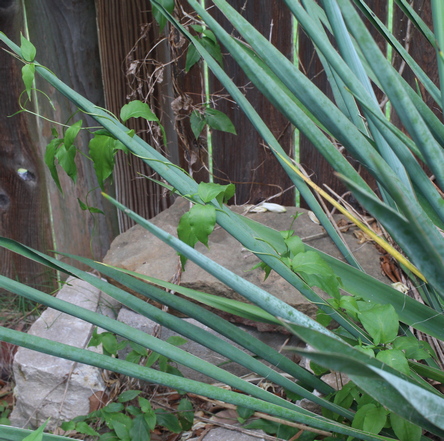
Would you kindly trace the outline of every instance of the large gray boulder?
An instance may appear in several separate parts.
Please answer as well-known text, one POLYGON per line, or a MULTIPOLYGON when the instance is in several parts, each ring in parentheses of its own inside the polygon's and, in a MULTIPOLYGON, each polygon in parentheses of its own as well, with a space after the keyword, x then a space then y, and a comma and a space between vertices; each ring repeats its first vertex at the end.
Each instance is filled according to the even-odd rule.
MULTIPOLYGON (((264 272, 250 269, 259 262, 258 258, 248 251, 222 228, 216 227, 209 240, 209 249, 199 243, 196 249, 216 262, 307 314, 313 315, 316 310, 296 289, 274 272, 264 281, 264 272)), ((179 269, 179 259, 177 253, 142 227, 137 225, 115 238, 104 259, 105 263, 167 281, 173 280, 179 269)), ((331 240, 325 233, 322 227, 310 219, 307 210, 288 206, 285 213, 264 212, 260 213, 245 213, 246 216, 258 222, 273 228, 278 231, 292 229, 310 245, 334 257, 341 258, 340 254, 331 240), (294 221, 293 216, 298 212, 302 214, 294 221)), ((185 271, 180 275, 180 285, 190 288, 235 299, 242 299, 238 294, 193 263, 188 260, 185 271)), ((362 243, 349 231, 344 234, 347 243, 366 272, 383 281, 389 281, 381 273, 378 253, 373 244, 368 242, 362 243)), ((176 231, 180 218, 189 208, 189 202, 179 197, 172 206, 151 220, 156 226, 177 237, 176 231)), ((230 207, 238 213, 244 213, 246 207, 230 207)))

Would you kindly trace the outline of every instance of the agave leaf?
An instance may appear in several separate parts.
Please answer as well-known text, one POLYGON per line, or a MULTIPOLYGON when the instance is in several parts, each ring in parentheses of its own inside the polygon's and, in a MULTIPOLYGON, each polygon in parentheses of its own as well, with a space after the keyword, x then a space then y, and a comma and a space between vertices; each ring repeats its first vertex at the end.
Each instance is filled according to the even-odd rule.
POLYGON ((160 384, 178 390, 193 393, 272 415, 290 421, 305 424, 311 427, 343 434, 370 441, 387 441, 391 439, 348 427, 299 408, 289 409, 252 397, 214 386, 144 367, 124 360, 117 359, 90 351, 52 341, 6 328, 0 327, 0 339, 8 342, 47 354, 91 365, 156 384, 160 384))
MULTIPOLYGON (((112 278, 128 288, 169 307, 197 320, 249 350, 260 357, 279 367, 304 383, 326 394, 331 393, 331 388, 321 381, 284 356, 227 321, 193 303, 187 301, 132 277, 113 267, 96 262, 89 259, 71 255, 65 255, 95 269, 104 275, 112 278)), ((76 268, 11 240, 0 237, 0 245, 8 249, 26 257, 75 277, 85 280, 132 309, 166 325, 161 316, 166 317, 142 301, 129 295, 118 288, 76 268)), ((198 338, 205 347, 209 344, 213 350, 220 347, 218 343, 209 343, 200 338, 203 333, 198 331, 198 338)), ((176 291, 184 289, 173 284, 176 291)), ((232 354, 227 354, 227 358, 232 358, 232 354)), ((290 390, 293 386, 287 384, 290 390)))
POLYGON ((404 88, 398 79, 398 74, 380 51, 374 40, 360 19, 357 13, 348 0, 337 0, 342 12, 345 20, 350 31, 354 36, 368 62, 372 64, 373 69, 387 95, 392 103, 405 127, 426 159, 427 163, 435 175, 438 183, 444 190, 444 151, 434 138, 413 104, 406 93, 404 88))
MULTIPOLYGON (((97 313, 85 309, 43 293, 0 275, 0 286, 11 292, 60 311, 72 315, 113 333, 117 334, 142 346, 160 354, 176 362, 233 387, 263 400, 291 409, 297 406, 238 377, 165 341, 156 338, 142 331, 97 313)), ((81 278, 111 294, 117 299, 132 309, 144 312, 144 314, 181 334, 185 335, 201 343, 205 343, 219 349, 224 346, 232 357, 241 361, 247 358, 246 354, 215 336, 194 325, 184 322, 179 318, 166 313, 133 296, 129 296, 128 293, 110 285, 94 276, 83 273, 81 278)), ((272 371, 264 365, 264 373, 273 375, 272 371)), ((282 377, 289 387, 294 388, 290 381, 282 377)), ((296 385, 296 389, 306 395, 302 387, 296 385)), ((255 360, 251 358, 255 365, 255 360)))
POLYGON ((433 98, 437 104, 441 106, 441 94, 439 90, 433 82, 403 46, 393 35, 379 18, 372 12, 370 7, 362 0, 355 0, 355 4, 358 6, 375 28, 397 52, 412 70, 414 74, 421 82, 433 98))
MULTIPOLYGON (((391 287, 372 277, 331 256, 305 244, 306 250, 314 250, 318 252, 327 263, 331 266, 335 273, 341 280, 345 291, 358 297, 381 304, 389 303, 393 305, 401 321, 421 331, 440 339, 444 339, 444 316, 436 313, 436 311, 422 304, 391 287)), ((256 236, 267 242, 272 243, 280 253, 285 252, 285 244, 279 232, 273 229, 248 218, 243 217, 242 221, 246 223, 255 232, 256 236)))
MULTIPOLYGON (((443 238, 431 222, 425 223, 419 223, 415 213, 411 211, 408 202, 403 200, 405 196, 400 189, 395 199, 404 213, 404 216, 398 214, 384 204, 379 200, 363 192, 350 181, 343 177, 344 182, 351 188, 355 196, 366 208, 370 212, 379 219, 384 226, 389 230, 396 241, 412 260, 427 279, 431 285, 435 287, 440 295, 444 297, 444 293, 439 291, 444 285, 444 253, 443 238), (401 199, 404 203, 401 207, 401 199)), ((396 189, 393 184, 392 193, 396 189)))

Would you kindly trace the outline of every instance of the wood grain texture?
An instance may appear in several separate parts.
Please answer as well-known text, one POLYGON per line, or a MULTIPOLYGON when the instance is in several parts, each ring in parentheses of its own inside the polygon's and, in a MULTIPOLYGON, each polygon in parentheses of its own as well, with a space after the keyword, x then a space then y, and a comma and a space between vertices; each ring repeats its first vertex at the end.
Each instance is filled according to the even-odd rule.
MULTIPOLYGON (((0 43, 0 82, 1 86, 0 109, 0 235, 15 240, 44 252, 53 248, 44 168, 35 137, 36 127, 34 118, 23 113, 12 116, 19 108, 18 100, 23 87, 21 80, 21 63, 3 50, 4 46, 0 43)), ((0 248, 0 274, 20 281, 31 286, 51 291, 55 286, 52 272, 29 260, 0 248)), ((23 15, 18 1, 2 1, 0 5, 0 28, 10 39, 20 42, 20 31, 23 27, 23 15)))
MULTIPOLYGON (((248 119, 232 101, 220 99, 217 103, 217 109, 227 114, 232 121, 237 131, 237 136, 219 131, 213 131, 214 155, 214 172, 217 183, 226 184, 231 181, 236 184, 236 198, 233 203, 240 204, 247 203, 256 204, 291 187, 292 183, 285 174, 272 153, 265 144, 248 119)), ((287 57, 292 58, 292 27, 289 13, 281 2, 270 2, 266 0, 249 0, 242 3, 242 15, 276 46, 287 57)), ((253 87, 248 85, 248 79, 232 58, 227 55, 224 59, 224 68, 237 86, 243 88, 246 97, 257 111, 287 153, 293 154, 292 127, 284 117, 253 87)), ((294 205, 294 191, 290 190, 273 199, 272 202, 288 205, 294 205)), ((212 13, 228 32, 232 30, 227 20, 215 9, 212 13)), ((220 83, 213 78, 212 83, 212 92, 216 94, 221 91, 220 83)), ((232 6, 240 10, 240 2, 231 1, 232 6)))
MULTIPOLYGON (((161 65, 169 60, 169 54, 164 43, 156 46, 159 36, 157 25, 153 24, 149 2, 142 0, 123 1, 119 0, 96 0, 97 18, 104 90, 106 107, 115 114, 119 115, 121 107, 131 100, 137 99, 148 103, 153 111, 159 116, 166 130, 169 142, 166 147, 159 143, 159 134, 153 133, 154 127, 140 118, 128 121, 127 126, 132 129, 147 142, 171 158, 174 162, 178 161, 176 134, 172 127, 170 102, 172 93, 169 79, 170 75, 169 67, 163 69, 161 65), (162 75, 162 80, 153 85, 157 75, 162 75)), ((132 155, 126 155, 118 153, 115 176, 118 200, 145 218, 153 217, 168 206, 171 201, 162 188, 142 176, 151 176, 160 179, 143 161, 132 155)), ((134 224, 132 220, 119 213, 119 223, 120 231, 124 231, 134 224)))
MULTIPOLYGON (((89 0, 34 0, 26 2, 28 22, 30 37, 37 49, 37 60, 50 69, 69 86, 99 106, 103 106, 103 99, 100 63, 97 40, 96 20, 94 4, 89 0)), ((59 174, 63 190, 63 195, 57 190, 51 178, 47 180, 48 190, 51 196, 52 216, 57 250, 101 260, 108 249, 111 240, 117 232, 115 211, 108 203, 104 204, 99 190, 92 163, 79 155, 77 159, 78 173, 77 183, 73 183, 61 169, 59 174), (90 214, 81 210, 77 198, 104 211, 106 216, 90 214)), ((55 108, 51 104, 43 95, 38 96, 38 112, 49 119, 66 124, 71 124, 80 119, 84 121, 83 126, 96 126, 94 120, 86 115, 76 113, 77 109, 64 97, 46 82, 37 77, 37 88, 47 94, 55 108)), ((42 155, 48 142, 52 139, 51 128, 56 127, 60 137, 63 136, 63 127, 39 118, 39 129, 34 141, 39 143, 42 155)), ((79 135, 76 141, 77 148, 87 156, 90 135, 85 129, 79 135)))

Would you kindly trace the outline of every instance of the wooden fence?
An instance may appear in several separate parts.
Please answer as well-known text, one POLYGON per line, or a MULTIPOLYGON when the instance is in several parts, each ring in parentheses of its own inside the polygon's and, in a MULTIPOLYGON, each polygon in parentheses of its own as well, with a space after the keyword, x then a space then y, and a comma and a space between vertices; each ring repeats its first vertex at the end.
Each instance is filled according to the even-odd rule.
MULTIPOLYGON (((131 99, 143 99, 160 116, 167 133, 168 146, 158 144, 159 137, 140 121, 132 123, 137 133, 166 154, 174 162, 189 170, 197 180, 208 180, 206 138, 195 140, 189 124, 190 111, 205 100, 202 71, 197 65, 188 74, 184 72, 186 45, 176 32, 160 33, 153 21, 147 0, 59 0, 24 0, 29 36, 36 47, 38 61, 47 66, 66 83, 98 105, 118 114, 121 106, 131 99)), ((9 119, 19 109, 18 102, 21 90, 20 64, 6 52, 0 50, 0 234, 44 251, 53 249, 97 259, 102 258, 114 236, 132 225, 129 221, 115 213, 100 197, 92 166, 85 161, 79 162, 79 177, 76 185, 60 174, 64 193, 58 192, 43 165, 43 152, 51 137, 52 120, 64 123, 83 118, 92 126, 92 121, 83 115, 75 114, 76 109, 48 85, 37 79, 37 88, 49 96, 53 105, 39 93, 28 107, 47 119, 21 113, 9 119), (106 216, 93 216, 80 210, 77 198, 105 211, 106 216)), ((209 82, 213 101, 217 107, 231 118, 238 132, 238 136, 214 131, 212 138, 215 182, 237 184, 235 203, 256 203, 280 193, 272 202, 291 205, 295 199, 291 184, 247 119, 226 95, 217 80, 210 76, 209 82)), ((107 191, 116 192, 120 201, 148 219, 172 203, 161 189, 140 176, 152 173, 142 162, 131 156, 118 155, 114 186, 107 191)), ((232 0, 233 5, 242 3, 244 15, 286 55, 292 58, 294 37, 290 17, 280 0, 232 0)), ((243 73, 227 55, 224 62, 227 72, 237 85, 245 88, 246 95, 264 119, 287 152, 292 152, 295 144, 292 127, 263 97, 250 87, 243 73)), ((54 286, 54 280, 33 263, 0 250, 1 274, 38 286, 54 286)), ((437 75, 433 52, 416 31, 412 31, 397 8, 394 17, 395 33, 403 39, 416 59, 436 81, 437 75)), ((300 161, 316 182, 327 185, 339 193, 344 191, 326 162, 302 135, 300 142, 300 161)), ((25 29, 25 15, 20 0, 0 0, 0 29, 17 42, 25 29)), ((323 90, 330 94, 320 62, 307 38, 299 30, 298 59, 301 69, 323 90)), ((384 21, 387 14, 387 0, 367 0, 369 4, 384 21)), ((414 0, 412 5, 430 23, 429 2, 414 0)), ((178 14, 186 20, 190 11, 185 0, 176 1, 178 14)), ((87 154, 88 134, 83 133, 78 143, 79 150, 87 154)), ((414 82, 413 74, 406 68, 404 74, 409 81, 414 82)))

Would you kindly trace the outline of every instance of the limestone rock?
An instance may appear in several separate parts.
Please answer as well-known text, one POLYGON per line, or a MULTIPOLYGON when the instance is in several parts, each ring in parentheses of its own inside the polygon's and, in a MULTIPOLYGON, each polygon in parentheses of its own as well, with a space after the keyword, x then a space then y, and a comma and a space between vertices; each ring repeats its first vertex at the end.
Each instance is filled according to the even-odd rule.
MULTIPOLYGON (((105 385, 102 379, 100 369, 37 352, 24 348, 19 348, 14 359, 13 371, 16 385, 14 393, 17 399, 15 408, 11 415, 11 421, 14 426, 35 428, 51 417, 48 427, 52 428, 56 426, 58 422, 69 420, 79 415, 84 415, 90 412, 90 399, 94 399, 94 393, 100 395, 105 389, 105 385)), ((90 339, 93 325, 74 317, 56 310, 49 307, 31 327, 29 334, 49 339, 58 342, 85 349, 90 339)), ((107 298, 105 303, 101 301, 101 292, 86 282, 71 277, 56 296, 58 298, 95 312, 102 307, 109 309, 112 298, 107 298)))
MULTIPOLYGON (((223 266, 307 314, 313 315, 316 309, 293 287, 274 272, 264 281, 264 273, 260 270, 249 271, 259 262, 258 258, 248 251, 224 230, 216 225, 215 231, 210 235, 209 249, 200 243, 195 246, 197 250, 223 266)), ((179 270, 179 259, 176 252, 139 225, 138 224, 116 238, 104 259, 105 263, 168 281, 172 280, 179 270)), ((331 240, 324 232, 323 228, 311 220, 304 209, 287 206, 287 211, 283 213, 264 212, 245 214, 252 219, 277 230, 292 229, 311 246, 340 259, 340 254, 331 240), (292 217, 298 212, 303 212, 294 222, 292 217)), ((242 300, 239 295, 189 260, 180 278, 182 286, 231 298, 242 300)), ((360 243, 350 231, 344 234, 349 247, 363 266, 366 272, 381 280, 388 281, 381 273, 378 252, 371 243, 360 243)), ((177 238, 176 229, 181 216, 189 209, 189 202, 180 198, 171 206, 150 221, 177 238)), ((244 207, 229 207, 240 214, 245 211, 244 207)))
POLYGON ((264 437, 260 435, 265 433, 261 431, 252 431, 255 433, 255 437, 247 433, 244 433, 241 431, 230 430, 222 427, 218 427, 209 431, 204 437, 202 441, 265 441, 264 437))

